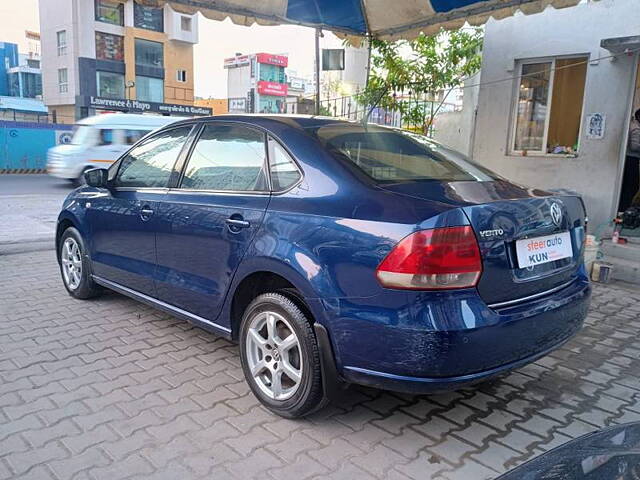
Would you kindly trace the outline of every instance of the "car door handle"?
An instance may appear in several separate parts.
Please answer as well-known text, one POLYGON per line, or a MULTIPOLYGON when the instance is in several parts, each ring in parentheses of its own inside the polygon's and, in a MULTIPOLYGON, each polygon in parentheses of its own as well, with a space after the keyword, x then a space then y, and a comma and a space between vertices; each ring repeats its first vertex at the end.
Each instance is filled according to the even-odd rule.
POLYGON ((152 209, 148 206, 143 206, 140 210, 140 216, 143 221, 147 220, 154 214, 154 210, 152 209))
POLYGON ((230 227, 236 229, 245 228, 249 228, 250 226, 250 222, 242 219, 234 218, 227 218, 226 220, 226 224, 230 227))

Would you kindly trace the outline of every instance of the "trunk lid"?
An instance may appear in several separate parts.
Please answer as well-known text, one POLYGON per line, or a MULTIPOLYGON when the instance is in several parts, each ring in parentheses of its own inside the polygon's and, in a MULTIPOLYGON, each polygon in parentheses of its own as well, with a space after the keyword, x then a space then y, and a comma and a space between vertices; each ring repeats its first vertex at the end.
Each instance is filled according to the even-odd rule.
POLYGON ((478 292, 485 302, 495 307, 549 291, 562 286, 574 280, 582 262, 582 251, 585 234, 585 211, 580 197, 568 195, 556 195, 545 191, 525 188, 503 180, 487 182, 468 181, 460 182, 404 182, 384 185, 382 188, 413 197, 445 203, 462 210, 469 220, 478 240, 483 264, 483 272, 477 286, 478 292), (570 257, 555 259, 528 256, 538 254, 536 247, 541 243, 564 241, 563 251, 567 254, 566 241, 571 243, 570 257), (517 250, 518 240, 521 253, 519 261, 517 250), (526 262, 535 262, 530 266, 522 266, 526 262))

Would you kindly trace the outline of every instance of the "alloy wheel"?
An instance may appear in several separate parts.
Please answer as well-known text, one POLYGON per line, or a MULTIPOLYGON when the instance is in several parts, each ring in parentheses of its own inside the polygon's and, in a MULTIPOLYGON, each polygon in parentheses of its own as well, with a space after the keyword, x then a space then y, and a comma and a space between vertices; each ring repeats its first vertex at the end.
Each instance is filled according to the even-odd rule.
POLYGON ((303 363, 299 340, 290 323, 281 314, 271 311, 265 311, 258 314, 252 319, 248 329, 245 348, 249 370, 256 384, 265 395, 274 400, 282 401, 291 398, 299 388, 302 378, 303 363))
POLYGON ((69 289, 73 290, 77 289, 80 285, 82 277, 82 261, 80 248, 76 240, 69 236, 64 242, 62 247, 61 256, 62 269, 64 280, 69 289))

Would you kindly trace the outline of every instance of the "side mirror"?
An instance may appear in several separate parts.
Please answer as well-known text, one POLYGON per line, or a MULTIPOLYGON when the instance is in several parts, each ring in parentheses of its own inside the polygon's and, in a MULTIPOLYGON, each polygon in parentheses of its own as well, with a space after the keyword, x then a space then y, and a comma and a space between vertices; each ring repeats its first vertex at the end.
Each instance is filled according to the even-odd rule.
POLYGON ((108 170, 103 168, 97 168, 86 171, 84 174, 85 181, 88 186, 102 188, 106 188, 108 183, 108 170))

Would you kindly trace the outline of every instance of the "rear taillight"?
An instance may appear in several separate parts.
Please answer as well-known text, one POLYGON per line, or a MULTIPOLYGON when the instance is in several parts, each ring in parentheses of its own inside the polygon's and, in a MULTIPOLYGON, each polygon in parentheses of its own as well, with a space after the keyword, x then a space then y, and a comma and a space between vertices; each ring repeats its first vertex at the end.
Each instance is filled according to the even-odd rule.
POLYGON ((427 290, 473 287, 477 284, 482 270, 481 256, 476 238, 470 226, 458 226, 418 231, 406 237, 389 253, 376 270, 377 278, 383 286, 389 288, 427 290))

